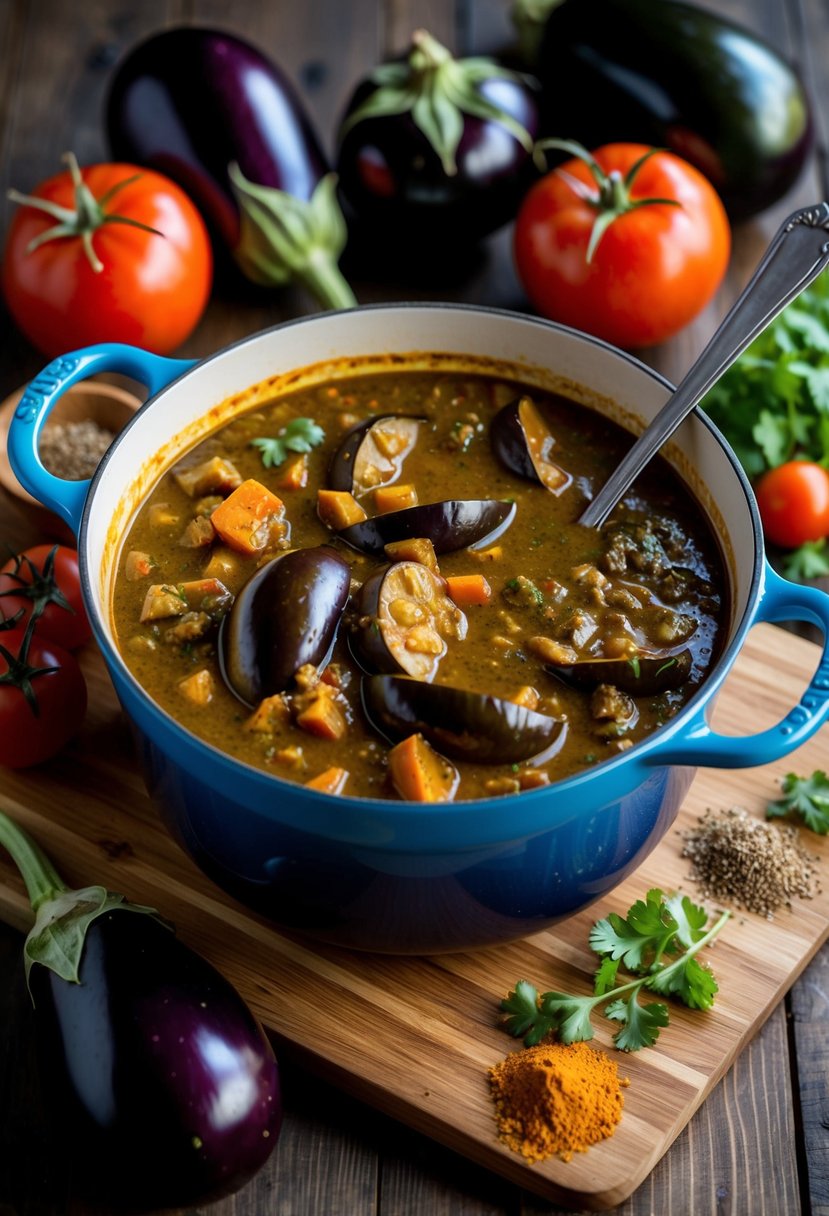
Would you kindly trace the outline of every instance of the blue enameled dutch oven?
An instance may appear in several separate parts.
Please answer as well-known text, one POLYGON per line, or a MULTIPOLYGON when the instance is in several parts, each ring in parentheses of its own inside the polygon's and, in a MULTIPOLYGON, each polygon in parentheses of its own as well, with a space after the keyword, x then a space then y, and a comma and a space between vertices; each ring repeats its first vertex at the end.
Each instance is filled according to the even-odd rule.
POLYGON ((240 763, 194 737, 154 704, 129 673, 114 642, 110 605, 120 543, 133 514, 163 470, 200 439, 240 410, 281 390, 360 371, 361 362, 392 354, 413 368, 439 365, 509 375, 534 385, 570 392, 637 430, 662 406, 671 386, 628 355, 587 336, 520 314, 443 304, 382 306, 308 317, 255 335, 198 363, 163 359, 126 346, 95 346, 55 360, 28 387, 10 429, 9 454, 18 479, 36 498, 63 517, 77 533, 85 600, 93 628, 122 705, 134 727, 149 790, 180 843, 217 883, 283 926, 362 949, 409 953, 434 952, 492 944, 538 931, 598 898, 627 876, 658 843, 674 819, 697 766, 741 767, 776 762, 807 740, 829 717, 828 647, 802 699, 778 725, 747 738, 714 733, 706 721, 713 701, 753 622, 792 620, 811 622, 829 634, 829 595, 781 580, 764 561, 760 523, 751 490, 733 454, 707 419, 697 411, 679 429, 666 455, 697 496, 718 534, 730 582, 731 619, 724 649, 714 671, 683 711, 640 744, 568 780, 514 796, 435 806, 322 794, 240 763), (91 482, 66 482, 46 472, 37 455, 38 436, 49 411, 66 387, 92 374, 116 371, 145 383, 151 396, 109 450, 91 482))

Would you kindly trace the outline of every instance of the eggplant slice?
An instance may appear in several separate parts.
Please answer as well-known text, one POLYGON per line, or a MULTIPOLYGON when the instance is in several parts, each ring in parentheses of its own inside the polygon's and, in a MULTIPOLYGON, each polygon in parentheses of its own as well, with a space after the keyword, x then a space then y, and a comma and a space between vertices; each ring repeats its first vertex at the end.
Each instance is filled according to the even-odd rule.
POLYGON ((447 649, 447 639, 463 640, 467 631, 467 618, 447 594, 445 579, 417 561, 402 561, 382 568, 366 580, 354 601, 358 624, 348 638, 352 653, 364 669, 378 673, 405 674, 419 680, 432 681, 447 649))
POLYGON ((224 680, 233 693, 249 706, 288 688, 299 668, 308 663, 320 668, 328 661, 349 593, 351 573, 348 563, 329 547, 318 547, 291 551, 267 563, 245 585, 222 623, 219 636, 219 661, 224 680))
POLYGON ((402 416, 388 414, 365 419, 349 429, 339 447, 332 456, 328 471, 328 485, 332 490, 349 492, 358 499, 380 486, 393 483, 400 475, 404 460, 416 443, 420 426, 427 421, 424 417, 402 416))
POLYGON ((454 687, 426 683, 406 676, 378 675, 364 678, 362 682, 363 707, 370 722, 381 734, 395 741, 419 732, 440 752, 449 758, 483 764, 520 763, 563 743, 567 729, 566 723, 507 700, 454 687))
POLYGON ((572 482, 572 476, 551 460, 550 455, 556 441, 541 412, 529 396, 521 396, 503 407, 493 418, 490 429, 490 441, 494 454, 508 470, 525 479, 539 483, 556 496, 564 492, 572 482))
POLYGON ((545 671, 558 677, 566 683, 578 688, 594 688, 602 684, 610 684, 633 696, 650 696, 679 687, 687 681, 692 667, 692 655, 690 650, 686 649, 674 654, 651 654, 641 653, 630 658, 588 659, 569 665, 545 664, 545 671))
POLYGON ((440 502, 420 505, 382 514, 348 526, 337 533, 340 538, 355 549, 370 555, 383 556, 385 544, 412 538, 425 537, 432 541, 436 555, 493 542, 512 523, 516 510, 516 503, 497 500, 448 500, 440 502))

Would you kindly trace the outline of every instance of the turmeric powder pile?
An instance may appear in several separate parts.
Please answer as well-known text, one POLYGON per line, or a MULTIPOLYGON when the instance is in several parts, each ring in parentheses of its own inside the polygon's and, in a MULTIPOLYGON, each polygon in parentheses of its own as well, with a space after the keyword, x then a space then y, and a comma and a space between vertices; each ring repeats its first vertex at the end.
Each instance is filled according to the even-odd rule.
POLYGON ((604 1051, 591 1049, 584 1041, 568 1045, 552 1042, 514 1052, 488 1071, 500 1140, 533 1163, 555 1155, 568 1162, 576 1151, 583 1151, 613 1134, 621 1117, 624 1101, 621 1089, 630 1083, 618 1077, 618 1066, 604 1051))

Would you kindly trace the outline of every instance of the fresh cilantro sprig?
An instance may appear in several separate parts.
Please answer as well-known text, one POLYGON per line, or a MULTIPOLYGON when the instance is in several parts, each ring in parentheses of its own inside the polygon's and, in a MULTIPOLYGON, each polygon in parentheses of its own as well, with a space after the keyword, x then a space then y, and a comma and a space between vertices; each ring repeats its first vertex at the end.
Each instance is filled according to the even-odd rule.
POLYGON ((283 463, 290 452, 301 454, 309 452, 322 443, 325 437, 325 431, 311 419, 302 417, 294 419, 281 428, 275 437, 258 437, 251 440, 250 444, 259 450, 264 468, 277 467, 283 463))
POLYGON ((656 887, 631 906, 625 919, 614 912, 594 925, 590 934, 590 946, 602 959, 595 973, 593 996, 580 996, 553 991, 540 994, 527 980, 520 980, 499 1007, 506 1016, 502 1025, 514 1037, 522 1037, 526 1046, 534 1046, 553 1031, 564 1044, 593 1038, 592 1013, 602 1004, 605 1016, 621 1024, 613 1039, 619 1049, 632 1052, 654 1044, 669 1020, 668 1006, 660 1001, 641 1001, 640 996, 647 992, 678 999, 688 1007, 703 1010, 711 1007, 718 988, 714 975, 695 956, 721 931, 731 914, 725 910, 715 924, 706 931, 707 913, 686 896, 666 895, 656 887), (634 978, 618 977, 621 966, 634 978))
POLYGON ((810 777, 798 777, 794 772, 787 775, 782 784, 782 798, 767 803, 766 812, 767 818, 786 817, 798 817, 811 830, 821 835, 829 834, 829 778, 824 770, 815 770, 810 777))

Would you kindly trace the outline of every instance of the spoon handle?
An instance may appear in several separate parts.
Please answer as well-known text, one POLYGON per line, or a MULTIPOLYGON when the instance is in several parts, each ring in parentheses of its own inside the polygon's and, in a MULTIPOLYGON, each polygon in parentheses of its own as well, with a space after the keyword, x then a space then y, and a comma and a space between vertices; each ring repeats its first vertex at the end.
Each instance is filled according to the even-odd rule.
POLYGON ((829 203, 822 202, 791 214, 774 237, 751 279, 682 381, 582 514, 579 523, 599 528, 642 469, 710 388, 751 342, 777 315, 813 281, 829 261, 829 203))

